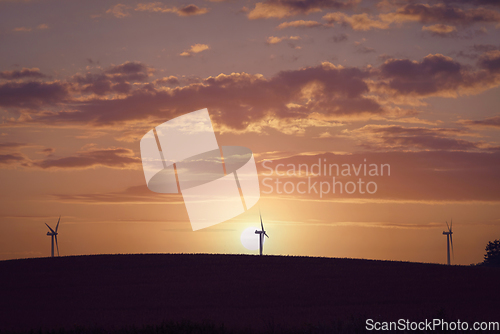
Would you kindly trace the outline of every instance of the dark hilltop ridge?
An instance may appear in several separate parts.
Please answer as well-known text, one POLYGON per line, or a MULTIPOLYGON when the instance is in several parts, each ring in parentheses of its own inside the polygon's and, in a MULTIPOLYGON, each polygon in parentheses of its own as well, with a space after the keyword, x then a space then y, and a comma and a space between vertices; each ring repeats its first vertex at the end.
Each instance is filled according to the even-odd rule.
POLYGON ((106 255, 78 256, 0 261, 0 332, 47 331, 65 332, 93 328, 95 333, 131 328, 149 328, 151 333, 166 332, 161 330, 173 324, 178 324, 171 332, 194 333, 269 332, 319 332, 321 328, 326 328, 325 332, 363 332, 366 319, 378 321, 396 321, 401 318, 416 321, 437 318, 449 321, 500 321, 500 268, 473 267, 386 261, 328 258, 274 256, 188 254, 140 254, 136 255, 106 255))

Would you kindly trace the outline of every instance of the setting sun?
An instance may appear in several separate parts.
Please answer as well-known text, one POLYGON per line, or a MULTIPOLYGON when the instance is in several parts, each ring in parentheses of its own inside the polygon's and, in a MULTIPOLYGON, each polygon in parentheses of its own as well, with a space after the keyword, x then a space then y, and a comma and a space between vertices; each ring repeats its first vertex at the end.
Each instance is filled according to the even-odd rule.
POLYGON ((245 248, 249 250, 254 251, 259 249, 259 235, 254 232, 258 229, 255 227, 249 227, 244 230, 243 231, 240 238, 242 244, 245 248))

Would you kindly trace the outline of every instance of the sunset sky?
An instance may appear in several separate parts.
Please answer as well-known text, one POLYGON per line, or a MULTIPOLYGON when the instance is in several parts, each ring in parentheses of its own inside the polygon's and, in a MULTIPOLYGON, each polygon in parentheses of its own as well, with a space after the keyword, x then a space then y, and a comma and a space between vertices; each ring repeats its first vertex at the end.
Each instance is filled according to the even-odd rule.
POLYGON ((159 2, 124 1, 0 0, 0 259, 50 256, 50 242, 44 222, 54 227, 62 215, 58 238, 61 256, 109 253, 258 253, 244 249, 239 236, 248 226, 258 226, 259 208, 269 237, 264 245, 265 254, 341 257, 446 263, 446 222, 453 218, 454 264, 481 263, 488 240, 500 239, 500 2, 495 0, 420 0, 299 0, 159 2), (231 220, 193 233, 181 195, 168 195, 151 192, 146 186, 139 147, 140 139, 152 128, 175 117, 208 107, 218 144, 250 147, 255 157, 261 185, 261 198, 257 206, 231 220), (321 161, 337 165, 390 164, 390 175, 379 176, 311 175, 311 182, 357 182, 359 178, 377 185, 376 193, 320 194, 278 191, 263 184, 265 177, 295 185, 308 178, 303 175, 269 175, 262 162, 274 169, 278 164, 309 167, 321 161))

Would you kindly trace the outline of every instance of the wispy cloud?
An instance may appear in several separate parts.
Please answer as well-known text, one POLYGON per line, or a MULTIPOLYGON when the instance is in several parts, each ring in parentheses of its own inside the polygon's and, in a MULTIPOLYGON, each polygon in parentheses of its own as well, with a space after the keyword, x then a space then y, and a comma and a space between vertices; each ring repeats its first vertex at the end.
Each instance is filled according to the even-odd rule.
POLYGON ((186 5, 182 7, 171 7, 167 6, 160 2, 151 2, 147 3, 141 3, 137 4, 134 9, 132 6, 121 4, 117 4, 109 8, 105 13, 113 16, 117 18, 125 18, 131 16, 131 11, 141 12, 160 13, 170 13, 175 14, 182 17, 200 15, 208 13, 209 9, 207 8, 201 8, 193 4, 186 5))
POLYGON ((46 78, 47 76, 40 72, 40 69, 36 68, 24 68, 20 70, 4 71, 0 72, 0 79, 6 79, 11 80, 27 78, 46 78))
POLYGON ((18 27, 13 29, 13 32, 31 32, 32 30, 32 28, 28 27, 18 27))
POLYGON ((435 25, 425 26, 422 27, 422 31, 426 31, 429 32, 434 35, 443 36, 448 36, 457 32, 457 30, 455 26, 446 25, 442 24, 433 24, 435 25))
POLYGON ((140 158, 136 157, 132 150, 124 148, 112 148, 108 149, 91 149, 79 152, 77 155, 67 157, 55 158, 50 157, 44 160, 32 161, 30 165, 44 169, 78 169, 93 168, 99 166, 114 168, 136 168, 141 162, 140 158))
POLYGON ((191 56, 194 54, 196 54, 210 49, 209 45, 205 44, 195 44, 191 46, 190 49, 186 50, 179 54, 180 56, 187 57, 191 56))
POLYGON ((493 117, 488 118, 481 120, 461 120, 459 123, 466 125, 482 127, 488 127, 499 128, 500 130, 500 116, 495 116, 493 117))
MULTIPOLYGON (((24 26, 22 27, 17 27, 12 30, 14 32, 31 32, 34 30, 32 27, 24 26)), ((38 30, 45 30, 49 29, 49 26, 46 24, 40 24, 34 29, 38 30)))
POLYGON ((323 24, 320 23, 316 21, 308 20, 309 21, 301 20, 295 20, 297 21, 285 22, 279 24, 277 28, 281 30, 282 29, 293 27, 294 28, 309 28, 322 26, 323 24))
POLYGON ((72 194, 54 194, 52 195, 56 200, 64 202, 83 203, 97 203, 118 204, 122 203, 133 204, 152 204, 156 203, 164 205, 167 204, 178 204, 185 205, 181 194, 163 194, 155 193, 148 189, 146 185, 142 185, 140 186, 132 186, 122 191, 94 193, 72 194))
POLYGON ((275 44, 277 44, 283 41, 288 40, 294 41, 302 39, 299 37, 301 36, 285 36, 279 37, 271 36, 267 38, 266 43, 270 45, 275 44))
POLYGON ((179 8, 177 7, 168 7, 160 2, 152 2, 150 3, 141 3, 136 6, 135 11, 141 11, 159 13, 173 13, 179 16, 190 16, 206 14, 209 10, 206 8, 201 8, 193 4, 187 5, 179 8))
POLYGON ((26 164, 29 160, 27 156, 21 153, 20 149, 27 147, 28 145, 24 143, 12 142, 5 142, 0 144, 0 164, 1 168, 7 168, 14 167, 20 165, 26 164))
POLYGON ((377 51, 373 48, 361 45, 359 45, 356 50, 356 52, 363 54, 375 53, 377 51))
POLYGON ((331 24, 337 23, 342 25, 351 27, 353 30, 364 31, 375 29, 388 29, 390 23, 375 19, 371 18, 367 13, 359 14, 355 14, 351 16, 341 12, 335 12, 333 13, 329 13, 323 16, 324 20, 331 24))
POLYGON ((469 8, 463 9, 457 6, 446 4, 421 4, 408 4, 398 9, 394 12, 380 15, 383 21, 390 22, 395 22, 399 23, 404 22, 415 21, 423 23, 433 23, 459 25, 469 25, 477 23, 500 23, 500 13, 494 9, 482 8, 469 8))
POLYGON ((341 11, 328 13, 322 17, 331 25, 338 24, 346 26, 358 31, 365 31, 375 29, 389 29, 394 24, 399 24, 407 22, 417 22, 425 24, 433 24, 422 27, 422 31, 427 31, 440 36, 449 36, 457 31, 456 26, 468 26, 479 23, 493 23, 497 25, 500 23, 500 12, 493 9, 485 8, 462 8, 449 4, 406 4, 399 8, 395 2, 389 7, 398 9, 392 12, 373 15, 366 13, 349 15, 341 11))
POLYGON ((500 50, 491 50, 493 51, 488 51, 479 57, 479 63, 478 61, 479 66, 491 72, 497 73, 500 72, 500 50))
POLYGON ((344 33, 340 33, 342 34, 335 35, 332 37, 332 41, 336 43, 338 43, 343 42, 348 40, 348 35, 344 33))
POLYGON ((474 151, 483 148, 487 148, 484 142, 475 142, 458 138, 469 134, 466 130, 458 128, 438 128, 416 127, 408 127, 396 125, 367 125, 361 128, 353 130, 343 130, 342 135, 357 139, 362 146, 370 149, 387 150, 409 150, 413 151, 428 150, 466 151, 470 150, 474 151))
POLYGON ((279 19, 302 14, 308 14, 320 11, 324 9, 344 9, 353 8, 360 1, 356 0, 327 0, 323 1, 309 0, 304 1, 284 0, 269 0, 256 3, 254 9, 248 12, 248 19, 262 19, 275 18, 279 19))
POLYGON ((104 13, 109 14, 117 18, 122 18, 129 17, 130 15, 129 11, 131 7, 127 5, 121 4, 116 4, 108 9, 108 10, 104 13))

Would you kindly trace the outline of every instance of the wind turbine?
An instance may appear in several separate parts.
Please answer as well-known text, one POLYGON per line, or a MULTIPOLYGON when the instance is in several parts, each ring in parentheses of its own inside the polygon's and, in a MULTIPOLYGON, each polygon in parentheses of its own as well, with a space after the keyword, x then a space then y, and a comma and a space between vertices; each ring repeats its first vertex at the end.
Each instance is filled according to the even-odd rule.
POLYGON ((259 234, 259 245, 260 255, 262 255, 263 251, 264 236, 269 237, 264 229, 261 214, 259 210, 261 225, 262 230, 260 231, 256 230, 255 233, 255 234, 259 234))
POLYGON ((450 242, 451 244, 451 249, 454 256, 453 246, 452 235, 453 234, 452 229, 452 219, 450 225, 446 222, 448 229, 448 231, 443 231, 443 235, 447 235, 447 264, 450 265, 450 242))
POLYGON ((55 241, 57 249, 57 254, 59 257, 59 254, 57 238, 58 233, 57 233, 60 220, 61 217, 59 217, 59 219, 57 223, 55 231, 46 223, 45 223, 48 228, 49 228, 50 232, 47 232, 47 236, 51 236, 52 237, 51 240, 52 241, 51 246, 51 257, 54 257, 54 238, 55 240, 55 241))

